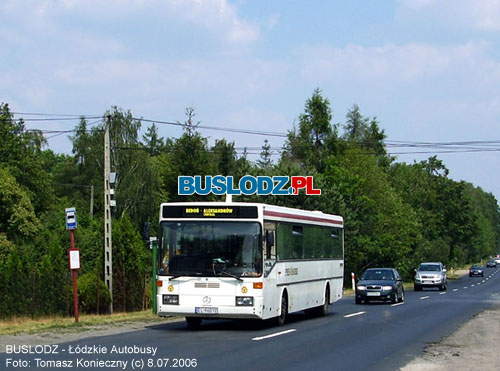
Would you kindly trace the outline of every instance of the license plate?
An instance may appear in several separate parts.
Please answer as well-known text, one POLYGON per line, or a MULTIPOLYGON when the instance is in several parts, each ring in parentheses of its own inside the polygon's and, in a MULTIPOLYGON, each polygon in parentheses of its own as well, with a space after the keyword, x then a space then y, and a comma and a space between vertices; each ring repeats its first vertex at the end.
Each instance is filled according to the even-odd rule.
POLYGON ((195 313, 198 314, 218 314, 218 308, 216 307, 195 307, 195 313))
POLYGON ((367 292, 367 294, 366 292, 367 296, 380 296, 380 292, 367 292))

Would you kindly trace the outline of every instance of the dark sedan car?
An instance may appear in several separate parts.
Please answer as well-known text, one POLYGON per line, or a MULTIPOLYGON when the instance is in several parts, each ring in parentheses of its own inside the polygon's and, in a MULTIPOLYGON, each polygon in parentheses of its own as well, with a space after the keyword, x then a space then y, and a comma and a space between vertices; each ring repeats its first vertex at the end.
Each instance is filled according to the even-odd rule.
POLYGON ((484 277, 484 269, 482 266, 478 265, 474 265, 470 267, 469 272, 469 277, 475 276, 479 276, 484 277))
POLYGON ((486 266, 488 268, 496 268, 497 266, 497 264, 495 260, 493 259, 489 259, 486 266))
POLYGON ((356 285, 355 300, 356 304, 361 304, 361 302, 378 301, 384 301, 389 300, 393 303, 402 302, 404 301, 404 291, 403 282, 397 270, 392 268, 372 268, 366 270, 356 285))

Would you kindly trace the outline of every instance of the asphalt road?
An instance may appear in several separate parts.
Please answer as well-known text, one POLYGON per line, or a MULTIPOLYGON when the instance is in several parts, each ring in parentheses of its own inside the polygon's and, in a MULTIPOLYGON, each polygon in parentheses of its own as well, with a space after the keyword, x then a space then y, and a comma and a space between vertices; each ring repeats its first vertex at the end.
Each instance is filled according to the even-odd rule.
POLYGON ((484 277, 467 277, 454 281, 450 281, 446 292, 430 289, 419 292, 407 291, 405 304, 374 303, 355 305, 353 297, 347 297, 331 306, 328 317, 311 318, 301 313, 290 315, 287 323, 279 328, 265 322, 245 321, 204 321, 200 330, 196 331, 189 330, 184 322, 174 322, 151 326, 144 330, 110 336, 82 339, 71 343, 59 344, 56 354, 46 349, 41 354, 0 354, 1 369, 61 369, 64 361, 71 361, 72 369, 151 369, 194 368, 201 370, 395 370, 419 355, 427 344, 439 341, 477 313, 500 304, 500 268, 488 268, 484 277), (92 350, 93 354, 68 354, 78 350, 92 350), (130 354, 110 353, 114 348, 130 354), (13 360, 22 360, 15 368, 13 360), (12 362, 6 365, 6 358, 11 358, 12 362), (143 349, 151 354, 140 354, 143 349))

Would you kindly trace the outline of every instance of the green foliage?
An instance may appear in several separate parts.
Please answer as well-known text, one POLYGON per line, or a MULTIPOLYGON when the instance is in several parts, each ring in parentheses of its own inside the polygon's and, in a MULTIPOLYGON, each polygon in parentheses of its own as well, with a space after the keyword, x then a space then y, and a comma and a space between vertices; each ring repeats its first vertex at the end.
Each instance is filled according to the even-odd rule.
POLYGON ((8 170, 0 166, 0 234, 13 241, 19 238, 28 238, 34 236, 41 227, 40 223, 35 214, 29 195, 22 188, 8 170))
POLYGON ((129 218, 125 216, 120 219, 114 221, 113 226, 113 309, 120 311, 130 311, 144 309, 148 299, 147 295, 148 276, 152 262, 150 251, 145 246, 138 232, 133 226, 129 218))
POLYGON ((9 108, 7 104, 0 104, 0 166, 9 169, 10 173, 28 195, 36 212, 44 211, 49 208, 54 199, 53 189, 50 184, 51 181, 49 173, 45 171, 42 155, 42 147, 46 142, 41 132, 36 130, 26 131, 23 120, 14 120, 9 108))
MULTIPOLYGON (((317 88, 306 102, 303 113, 299 115, 298 126, 289 131, 281 158, 271 162, 271 145, 265 139, 260 157, 254 165, 247 158, 246 151, 238 158, 234 143, 222 138, 209 147, 208 139, 199 133, 194 108, 187 108, 183 134, 178 138, 161 138, 154 123, 139 140, 140 122, 129 112, 113 107, 106 114, 111 140, 111 169, 119 174, 115 188, 116 208, 113 212, 113 306, 115 311, 131 311, 145 308, 151 302, 151 251, 146 249, 139 233, 144 222, 157 220, 159 203, 170 201, 216 201, 222 197, 178 196, 177 179, 178 175, 232 175, 237 183, 244 174, 258 175, 314 176, 314 187, 323 190, 320 196, 306 196, 303 192, 295 196, 238 196, 234 201, 259 202, 343 215, 345 228, 345 278, 352 272, 360 273, 369 266, 395 266, 407 280, 420 261, 442 261, 450 267, 476 261, 500 252, 500 215, 498 203, 494 196, 466 182, 457 182, 449 178, 446 166, 436 156, 414 164, 396 162, 386 152, 384 131, 376 118, 364 117, 356 104, 349 110, 344 124, 334 123, 329 99, 317 88)), ((78 227, 75 233, 76 246, 81 250, 82 267, 79 273, 79 299, 82 312, 108 313, 110 295, 103 281, 103 165, 104 123, 90 127, 83 117, 71 138, 73 145, 72 155, 62 155, 41 149, 45 143, 40 132, 26 131, 22 120, 14 120, 7 103, 0 106, 0 298, 0 319, 15 315, 35 316, 57 313, 70 315, 73 309, 70 274, 67 261, 69 238, 64 222, 64 207, 77 207, 78 227)))
POLYGON ((337 133, 337 126, 331 124, 332 114, 329 100, 322 97, 320 89, 316 89, 311 98, 307 100, 304 113, 299 116, 299 126, 298 130, 289 131, 287 141, 285 145, 286 150, 283 157, 293 160, 298 161, 306 167, 313 167, 320 172, 324 171, 325 165, 323 162, 330 152, 336 153, 338 140, 337 133))
POLYGON ((109 292, 104 282, 95 273, 89 272, 78 277, 78 292, 79 310, 83 313, 102 313, 106 313, 108 312, 111 300, 109 292))

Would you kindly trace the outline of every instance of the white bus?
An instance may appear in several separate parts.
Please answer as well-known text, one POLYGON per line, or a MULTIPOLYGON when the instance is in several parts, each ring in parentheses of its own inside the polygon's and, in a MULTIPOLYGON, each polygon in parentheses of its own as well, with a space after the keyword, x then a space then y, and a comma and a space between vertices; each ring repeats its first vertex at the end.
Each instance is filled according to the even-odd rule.
POLYGON ((288 313, 306 310, 323 315, 328 314, 328 305, 340 299, 342 295, 344 269, 343 232, 343 217, 321 213, 256 203, 191 202, 187 203, 165 203, 161 205, 158 253, 157 298, 157 312, 159 316, 176 315, 185 316, 189 327, 198 327, 203 319, 222 318, 239 318, 274 319, 278 325, 283 324, 288 313))

